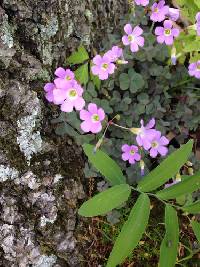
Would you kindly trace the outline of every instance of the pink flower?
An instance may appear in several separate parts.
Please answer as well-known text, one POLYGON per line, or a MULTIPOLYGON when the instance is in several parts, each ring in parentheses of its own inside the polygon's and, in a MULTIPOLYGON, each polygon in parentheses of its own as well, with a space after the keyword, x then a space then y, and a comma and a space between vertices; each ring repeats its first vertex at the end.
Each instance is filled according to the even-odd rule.
POLYGON ((45 95, 46 99, 50 102, 54 102, 53 91, 55 88, 55 84, 53 83, 47 83, 44 87, 44 89, 46 93, 45 95))
POLYGON ((109 58, 111 62, 116 62, 119 58, 123 56, 123 52, 122 48, 121 48, 117 46, 113 46, 111 50, 108 51, 103 55, 109 58))
POLYGON ((195 77, 198 79, 200 79, 200 60, 197 60, 199 61, 190 64, 188 69, 190 70, 188 71, 190 76, 194 76, 195 77))
POLYGON ((196 25, 197 35, 200 36, 200 13, 199 11, 196 15, 196 25))
POLYGON ((101 123, 105 118, 105 113, 103 109, 102 108, 98 108, 96 104, 92 103, 91 102, 88 106, 88 111, 83 109, 83 110, 80 111, 80 119, 84 121, 81 124, 81 129, 85 132, 99 133, 102 129, 102 127, 101 123))
POLYGON ((168 152, 168 148, 165 146, 169 144, 169 140, 164 136, 161 136, 161 132, 160 131, 156 131, 151 137, 151 142, 150 155, 153 159, 154 158, 159 154, 162 156, 165 156, 168 152))
POLYGON ((179 29, 173 27, 172 21, 168 20, 165 20, 164 23, 164 27, 156 27, 155 32, 156 36, 157 34, 157 39, 158 43, 166 43, 166 45, 172 45, 174 40, 174 37, 177 37, 179 34, 179 29))
POLYGON ((64 79, 68 81, 73 80, 75 76, 73 72, 69 69, 67 69, 65 70, 64 68, 60 67, 56 69, 54 74, 59 78, 64 79))
POLYGON ((65 112, 72 112, 74 108, 79 111, 85 106, 85 102, 83 98, 82 99, 83 89, 75 80, 73 80, 66 86, 65 91, 65 99, 61 105, 61 110, 65 112))
POLYGON ((135 0, 135 4, 138 5, 147 6, 149 4, 149 0, 135 0))
POLYGON ((125 161, 129 161, 130 164, 134 164, 136 161, 140 161, 141 157, 141 156, 138 152, 138 147, 134 145, 128 146, 130 145, 124 144, 122 147, 122 151, 125 153, 122 153, 122 159, 125 161))
POLYGON ((144 45, 144 38, 140 36, 143 32, 143 30, 138 26, 134 27, 134 29, 131 28, 133 27, 129 24, 126 24, 124 28, 124 30, 127 35, 125 35, 122 37, 122 41, 125 46, 131 45, 130 46, 130 48, 132 52, 137 52, 139 50, 139 46, 143 47, 144 45))
POLYGON ((91 70, 94 75, 98 75, 100 80, 104 80, 108 79, 109 74, 113 74, 115 69, 115 64, 112 63, 110 59, 107 55, 105 55, 102 57, 99 55, 98 55, 93 58, 94 67, 93 65, 91 69, 91 70))
POLYGON ((144 127, 144 122, 145 121, 141 120, 141 128, 136 129, 136 131, 135 133, 137 134, 136 139, 137 143, 139 146, 143 146, 145 150, 148 150, 151 146, 151 140, 154 135, 156 131, 155 129, 151 129, 155 126, 155 120, 154 118, 149 121, 149 123, 145 126, 144 127))
POLYGON ((151 8, 152 13, 151 14, 150 19, 155 22, 160 22, 164 20, 166 15, 168 14, 169 7, 166 5, 165 4, 165 0, 164 2, 163 0, 158 3, 154 3, 151 8))
POLYGON ((168 12, 167 16, 168 14, 169 19, 171 19, 173 21, 177 21, 180 15, 180 10, 178 9, 173 8, 169 8, 168 12))

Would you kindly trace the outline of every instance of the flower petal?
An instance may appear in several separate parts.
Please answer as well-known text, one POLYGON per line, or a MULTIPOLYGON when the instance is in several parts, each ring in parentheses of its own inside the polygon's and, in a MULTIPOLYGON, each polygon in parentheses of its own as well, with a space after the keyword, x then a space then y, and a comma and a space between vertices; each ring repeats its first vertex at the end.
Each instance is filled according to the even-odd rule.
POLYGON ((168 149, 164 146, 159 146, 158 148, 158 152, 163 156, 164 156, 168 153, 168 149))
POLYGON ((54 73, 57 77, 64 79, 66 75, 66 72, 64 68, 60 67, 56 69, 54 73))
POLYGON ((90 120, 91 116, 90 112, 88 112, 88 111, 83 109, 83 110, 80 111, 80 119, 83 120, 90 120))
POLYGON ((162 136, 159 141, 160 145, 168 145, 169 144, 169 140, 164 136, 162 136))
POLYGON ((148 129, 150 129, 154 127, 155 125, 155 119, 153 118, 146 124, 145 128, 148 129))
POLYGON ((136 43, 131 43, 130 47, 132 52, 137 52, 139 49, 138 44, 136 43))
POLYGON ((138 45, 142 47, 144 46, 144 38, 140 36, 138 38, 137 36, 135 40, 138 45))
POLYGON ((156 27, 155 30, 155 34, 158 35, 163 35, 164 33, 164 28, 162 27, 156 27))
POLYGON ((123 153, 122 155, 122 159, 125 161, 127 161, 129 159, 130 155, 129 153, 123 153))
POLYGON ((129 45, 130 43, 129 39, 128 41, 128 37, 129 36, 125 35, 122 37, 122 41, 125 46, 129 45))
POLYGON ((133 31, 133 35, 136 37, 141 35, 143 33, 143 29, 141 27, 137 26, 135 27, 134 27, 133 31))
POLYGON ((150 156, 153 158, 155 158, 158 154, 157 150, 153 148, 151 149, 150 150, 150 156))
POLYGON ((123 144, 121 148, 123 152, 129 152, 130 148, 131 147, 127 144, 124 144, 124 146, 123 144))
POLYGON ((55 87, 54 83, 47 83, 48 84, 45 84, 44 89, 46 92, 50 92, 49 91, 54 89, 55 87))
POLYGON ((132 34, 132 28, 131 24, 126 24, 124 27, 124 29, 125 33, 129 35, 130 34, 132 34))
POLYGON ((101 108, 99 108, 97 113, 98 113, 100 120, 101 121, 105 119, 105 113, 103 109, 101 108))
POLYGON ((97 114, 98 112, 97 105, 94 103, 90 103, 88 106, 88 111, 93 114, 97 114))
POLYGON ((73 106, 72 102, 68 101, 64 101, 62 105, 61 106, 61 110, 64 112, 72 112, 73 110, 73 106))
POLYGON ((81 129, 85 132, 89 132, 91 128, 92 124, 92 122, 88 120, 85 121, 80 124, 81 129))
POLYGON ((173 28, 172 27, 172 21, 170 20, 165 20, 164 23, 164 28, 169 29, 173 28))
POLYGON ((96 55, 93 59, 93 63, 96 65, 101 65, 102 63, 102 57, 100 55, 96 55))
POLYGON ((92 125, 90 131, 93 133, 97 133, 101 131, 102 130, 102 126, 100 122, 96 122, 98 123, 92 123, 92 125))
POLYGON ((79 111, 82 110, 85 105, 85 101, 82 97, 78 97, 74 102, 75 109, 79 111))

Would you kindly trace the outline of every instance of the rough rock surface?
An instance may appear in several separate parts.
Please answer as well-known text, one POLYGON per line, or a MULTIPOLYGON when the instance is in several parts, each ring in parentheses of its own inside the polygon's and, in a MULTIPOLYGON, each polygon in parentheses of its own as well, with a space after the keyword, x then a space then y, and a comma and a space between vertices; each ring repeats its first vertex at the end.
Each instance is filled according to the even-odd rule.
POLYGON ((82 168, 84 164, 81 150, 69 137, 61 138, 55 135, 50 119, 57 117, 59 111, 46 102, 43 95, 43 89, 44 82, 51 79, 53 70, 56 66, 64 64, 66 56, 82 42, 90 51, 93 47, 100 48, 99 42, 106 33, 116 27, 120 15, 124 13, 127 7, 124 0, 0 0, 0 267, 24 267, 28 266, 37 267, 88 266, 84 261, 84 251, 78 239, 81 220, 76 213, 78 204, 85 198, 83 187, 84 179, 82 168))

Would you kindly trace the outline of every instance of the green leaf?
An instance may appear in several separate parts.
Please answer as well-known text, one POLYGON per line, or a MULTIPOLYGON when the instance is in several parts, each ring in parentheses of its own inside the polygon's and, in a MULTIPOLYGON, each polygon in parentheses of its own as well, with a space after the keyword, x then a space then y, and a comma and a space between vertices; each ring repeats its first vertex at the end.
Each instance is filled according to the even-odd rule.
POLYGON ((105 176, 106 180, 112 184, 113 185, 122 184, 126 183, 126 180, 120 168, 116 163, 116 162, 111 159, 107 154, 100 150, 97 150, 94 154, 94 149, 95 147, 89 144, 84 144, 83 147, 85 153, 94 167, 104 176, 105 176))
POLYGON ((89 79, 88 74, 88 63, 85 64, 81 66, 75 71, 75 75, 76 79, 81 83, 79 84, 83 84, 86 85, 87 84, 89 79))
POLYGON ((128 73, 128 74, 130 78, 130 90, 133 94, 134 93, 143 88, 145 84, 145 82, 141 74, 135 72, 134 70, 130 69, 128 73))
POLYGON ((194 0, 194 2, 199 9, 200 9, 200 1, 198 0, 194 0))
POLYGON ((168 200, 166 199, 171 199, 175 198, 184 194, 188 194, 193 192, 199 189, 200 187, 200 172, 197 172, 195 175, 191 176, 183 181, 180 182, 172 186, 162 190, 157 193, 156 196, 162 199, 168 200))
POLYGON ((189 213, 193 214, 200 213, 200 200, 198 201, 197 201, 189 205, 185 206, 182 207, 182 210, 189 213))
POLYGON ((121 73, 119 77, 120 87, 122 90, 127 90, 129 87, 130 82, 129 77, 130 76, 126 73, 121 73))
POLYGON ((199 223, 196 221, 191 221, 192 228, 199 243, 200 243, 200 223, 199 223))
POLYGON ((176 262, 179 240, 179 227, 177 214, 174 208, 169 205, 166 205, 165 210, 165 230, 166 230, 164 238, 162 241, 160 251, 159 267, 174 267, 176 262))
POLYGON ((177 174, 179 170, 184 164, 187 160, 192 151, 193 141, 191 140, 187 142, 187 143, 167 157, 163 162, 146 176, 139 182, 138 187, 139 190, 144 192, 148 192, 153 190, 159 187, 166 182, 172 177, 176 174, 177 174))
POLYGON ((89 59, 89 56, 85 48, 81 45, 78 48, 78 50, 72 53, 70 57, 67 58, 67 62, 71 64, 80 64, 89 59))
POLYGON ((196 38, 196 40, 194 40, 186 42, 185 43, 183 51, 187 53, 188 52, 196 51, 200 51, 200 38, 196 38))
POLYGON ((101 81, 97 75, 93 75, 91 72, 90 75, 91 79, 98 90, 99 90, 101 85, 101 81))
POLYGON ((148 222, 150 210, 150 201, 147 195, 143 193, 139 196, 139 197, 131 211, 127 221, 125 222, 119 235, 117 238, 112 251, 109 257, 106 267, 115 267, 119 264, 121 264, 137 245, 141 238, 144 232, 148 222))
POLYGON ((98 194, 89 200, 84 203, 83 204, 80 208, 78 213, 82 216, 89 217, 91 217, 99 215, 103 215, 108 212, 115 208, 116 208, 126 201, 127 201, 129 196, 131 192, 131 187, 127 184, 120 184, 122 185, 117 185, 112 187, 109 189, 98 194))

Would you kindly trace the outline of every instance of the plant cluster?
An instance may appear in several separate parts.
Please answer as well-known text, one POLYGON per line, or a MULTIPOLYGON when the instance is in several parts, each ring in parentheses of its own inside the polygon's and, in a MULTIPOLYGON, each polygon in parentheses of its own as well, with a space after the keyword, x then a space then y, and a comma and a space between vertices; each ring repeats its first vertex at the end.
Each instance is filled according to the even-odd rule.
MULTIPOLYGON (((167 155, 169 141, 167 137, 163 135, 170 131, 180 135, 183 141, 189 137, 189 130, 197 130, 199 119, 199 107, 196 107, 197 99, 196 95, 192 96, 190 89, 198 89, 195 84, 199 84, 191 76, 200 79, 199 40, 199 4, 193 1, 193 13, 188 13, 188 20, 195 23, 184 28, 180 27, 178 23, 181 13, 185 11, 185 2, 181 4, 181 10, 169 7, 163 0, 150 4, 148 0, 131 1, 132 12, 122 21, 125 34, 110 35, 110 41, 104 43, 104 53, 97 54, 90 62, 88 53, 82 45, 66 61, 71 65, 71 69, 57 68, 55 72, 56 77, 52 83, 47 83, 44 87, 48 101, 60 106, 62 113, 54 122, 60 122, 61 126, 57 129, 57 133, 67 133, 75 138, 77 142, 81 144, 91 142, 96 143, 96 146, 84 145, 84 150, 90 161, 99 172, 104 176, 111 187, 83 204, 79 212, 83 216, 93 216, 105 214, 126 201, 133 190, 140 194, 131 212, 129 217, 117 239, 112 252, 108 260, 107 266, 113 267, 122 262, 136 246, 146 228, 150 211, 150 202, 149 197, 155 197, 165 204, 165 220, 166 234, 161 245, 160 266, 173 266, 176 262, 179 230, 177 213, 174 207, 185 212, 199 213, 199 200, 189 205, 178 206, 166 200, 191 194, 199 188, 199 173, 185 179, 180 173, 180 169, 186 162, 192 150, 192 142, 190 141, 172 154, 154 170, 148 174, 151 164, 150 158, 167 155), (121 167, 126 171, 128 184, 119 166, 106 154, 99 149, 101 145, 114 159, 122 158, 124 162, 120 161, 121 167), (157 192, 154 191, 172 178, 174 183, 165 184, 165 188, 157 192), (127 165, 127 160, 130 165, 140 162, 134 169, 127 165), (140 180, 136 188, 131 186, 136 180, 140 180), (152 21, 151 28, 149 32, 149 20, 152 21), (72 68, 79 66, 73 73, 72 68), (185 47, 188 41, 190 49, 185 47), (75 109, 79 113, 70 113, 75 109), (155 118, 157 122, 157 129, 155 129, 155 118), (132 133, 136 138, 132 141, 132 133), (168 260, 168 265, 166 265, 166 256, 168 260), (162 66, 164 61, 167 66, 162 66), (148 122, 145 126, 144 119, 148 122), (98 134, 104 129, 103 134, 98 134), (135 4, 139 6, 135 10, 135 4), (188 64, 188 70, 184 67, 188 64)), ((192 222, 194 232, 200 228, 198 223, 192 222)), ((93 176, 92 169, 88 168, 88 176, 93 176)))

